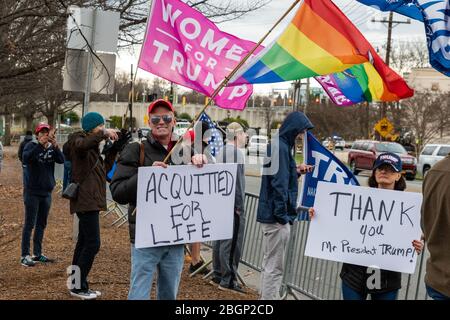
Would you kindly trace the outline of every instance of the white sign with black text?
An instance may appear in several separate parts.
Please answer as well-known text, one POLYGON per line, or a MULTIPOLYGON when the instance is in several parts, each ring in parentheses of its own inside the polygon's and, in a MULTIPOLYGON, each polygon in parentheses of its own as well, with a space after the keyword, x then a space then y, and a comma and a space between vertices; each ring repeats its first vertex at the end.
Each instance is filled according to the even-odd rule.
POLYGON ((138 173, 137 207, 136 214, 136 239, 135 244, 136 248, 156 247, 160 246, 228 239, 232 238, 237 164, 210 164, 200 168, 190 165, 169 166, 168 168, 156 167, 140 167, 138 173))
POLYGON ((420 213, 422 201, 422 195, 418 193, 405 192, 323 182, 319 182, 314 205, 315 215, 311 220, 305 255, 312 257, 407 273, 413 274, 416 264, 417 254, 412 245, 412 240, 420 240, 421 235, 420 220, 420 213))

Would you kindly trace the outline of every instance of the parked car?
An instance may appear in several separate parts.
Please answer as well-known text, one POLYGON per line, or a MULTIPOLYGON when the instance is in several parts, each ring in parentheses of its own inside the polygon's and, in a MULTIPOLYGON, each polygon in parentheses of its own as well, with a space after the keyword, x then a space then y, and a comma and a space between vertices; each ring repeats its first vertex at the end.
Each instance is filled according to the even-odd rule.
POLYGON ((394 142, 385 142, 366 140, 356 140, 353 144, 348 154, 348 162, 353 173, 356 175, 362 170, 371 170, 375 161, 379 154, 386 152, 390 152, 398 154, 402 161, 402 172, 407 180, 414 180, 417 172, 417 163, 416 158, 408 154, 403 146, 394 142))
POLYGON ((257 155, 265 155, 267 150, 267 145, 269 141, 268 137, 263 135, 253 135, 249 140, 247 152, 248 155, 252 155, 256 154, 257 155))
POLYGON ((429 169, 436 163, 445 157, 450 153, 450 145, 436 144, 427 144, 423 149, 419 157, 418 166, 418 172, 424 176, 429 169))

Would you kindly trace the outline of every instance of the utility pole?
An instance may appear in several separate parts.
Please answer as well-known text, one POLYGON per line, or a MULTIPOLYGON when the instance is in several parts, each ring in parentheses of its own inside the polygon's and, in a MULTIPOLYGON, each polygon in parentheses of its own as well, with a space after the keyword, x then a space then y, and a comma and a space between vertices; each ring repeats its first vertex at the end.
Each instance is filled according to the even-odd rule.
POLYGON ((170 82, 170 87, 169 100, 171 104, 173 104, 174 98, 174 93, 173 82, 170 82))
MULTIPOLYGON (((397 26, 401 24, 410 24, 412 20, 408 19, 406 20, 408 21, 394 21, 393 17, 394 13, 391 11, 389 14, 389 19, 384 18, 381 20, 376 20, 374 17, 371 21, 374 23, 381 23, 386 24, 387 22, 388 32, 385 62, 388 67, 390 64, 391 45, 392 37, 392 29, 397 26)), ((387 102, 383 102, 382 105, 380 118, 382 119, 382 118, 386 117, 387 107, 387 102)))
POLYGON ((293 111, 300 111, 300 108, 302 104, 302 100, 301 89, 303 85, 306 85, 306 83, 301 82, 301 79, 294 81, 294 85, 293 104, 293 111))
POLYGON ((97 11, 94 9, 92 12, 92 33, 87 53, 87 61, 86 82, 82 112, 82 116, 89 112, 88 108, 90 100, 90 94, 92 81, 93 71, 93 61, 94 57, 93 56, 95 40, 96 21, 96 17, 97 11))
POLYGON ((310 78, 307 78, 306 87, 305 104, 304 113, 306 116, 307 112, 307 109, 310 102, 310 78))
POLYGON ((133 64, 131 64, 131 73, 130 84, 129 103, 130 119, 129 128, 131 135, 133 132, 133 112, 132 114, 133 106, 134 91, 133 78, 133 64))

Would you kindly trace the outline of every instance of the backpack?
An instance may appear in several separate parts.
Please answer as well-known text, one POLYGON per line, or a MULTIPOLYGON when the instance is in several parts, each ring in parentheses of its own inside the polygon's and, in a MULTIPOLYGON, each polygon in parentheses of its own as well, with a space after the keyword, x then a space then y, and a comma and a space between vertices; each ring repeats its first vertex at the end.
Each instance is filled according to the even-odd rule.
MULTIPOLYGON (((111 170, 107 172, 106 179, 109 183, 111 182, 114 175, 116 171, 117 167, 117 163, 119 158, 119 153, 116 157, 115 161, 113 163, 111 170)), ((145 147, 143 142, 140 142, 140 149, 139 162, 139 166, 143 166, 144 165, 145 155, 145 147)))

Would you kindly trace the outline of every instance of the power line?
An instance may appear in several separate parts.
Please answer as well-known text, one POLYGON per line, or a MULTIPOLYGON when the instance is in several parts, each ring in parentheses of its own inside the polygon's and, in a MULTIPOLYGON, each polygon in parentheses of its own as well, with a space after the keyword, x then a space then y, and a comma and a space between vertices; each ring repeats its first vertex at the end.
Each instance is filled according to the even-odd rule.
POLYGON ((349 9, 348 13, 347 11, 347 16, 348 16, 355 13, 357 10, 361 8, 362 7, 358 5, 357 2, 354 2, 353 5, 353 7, 349 9))
MULTIPOLYGON (((376 20, 374 17, 372 20, 373 23, 383 23, 383 24, 387 23, 388 25, 388 33, 386 51, 386 56, 385 61, 387 66, 389 66, 390 62, 391 46, 392 36, 392 32, 393 28, 401 24, 410 24, 412 20, 408 19, 407 21, 395 21, 393 18, 393 14, 392 10, 389 14, 389 19, 384 18, 383 20, 376 20)), ((387 103, 383 102, 381 110, 381 119, 383 119, 386 115, 387 107, 387 103)))

